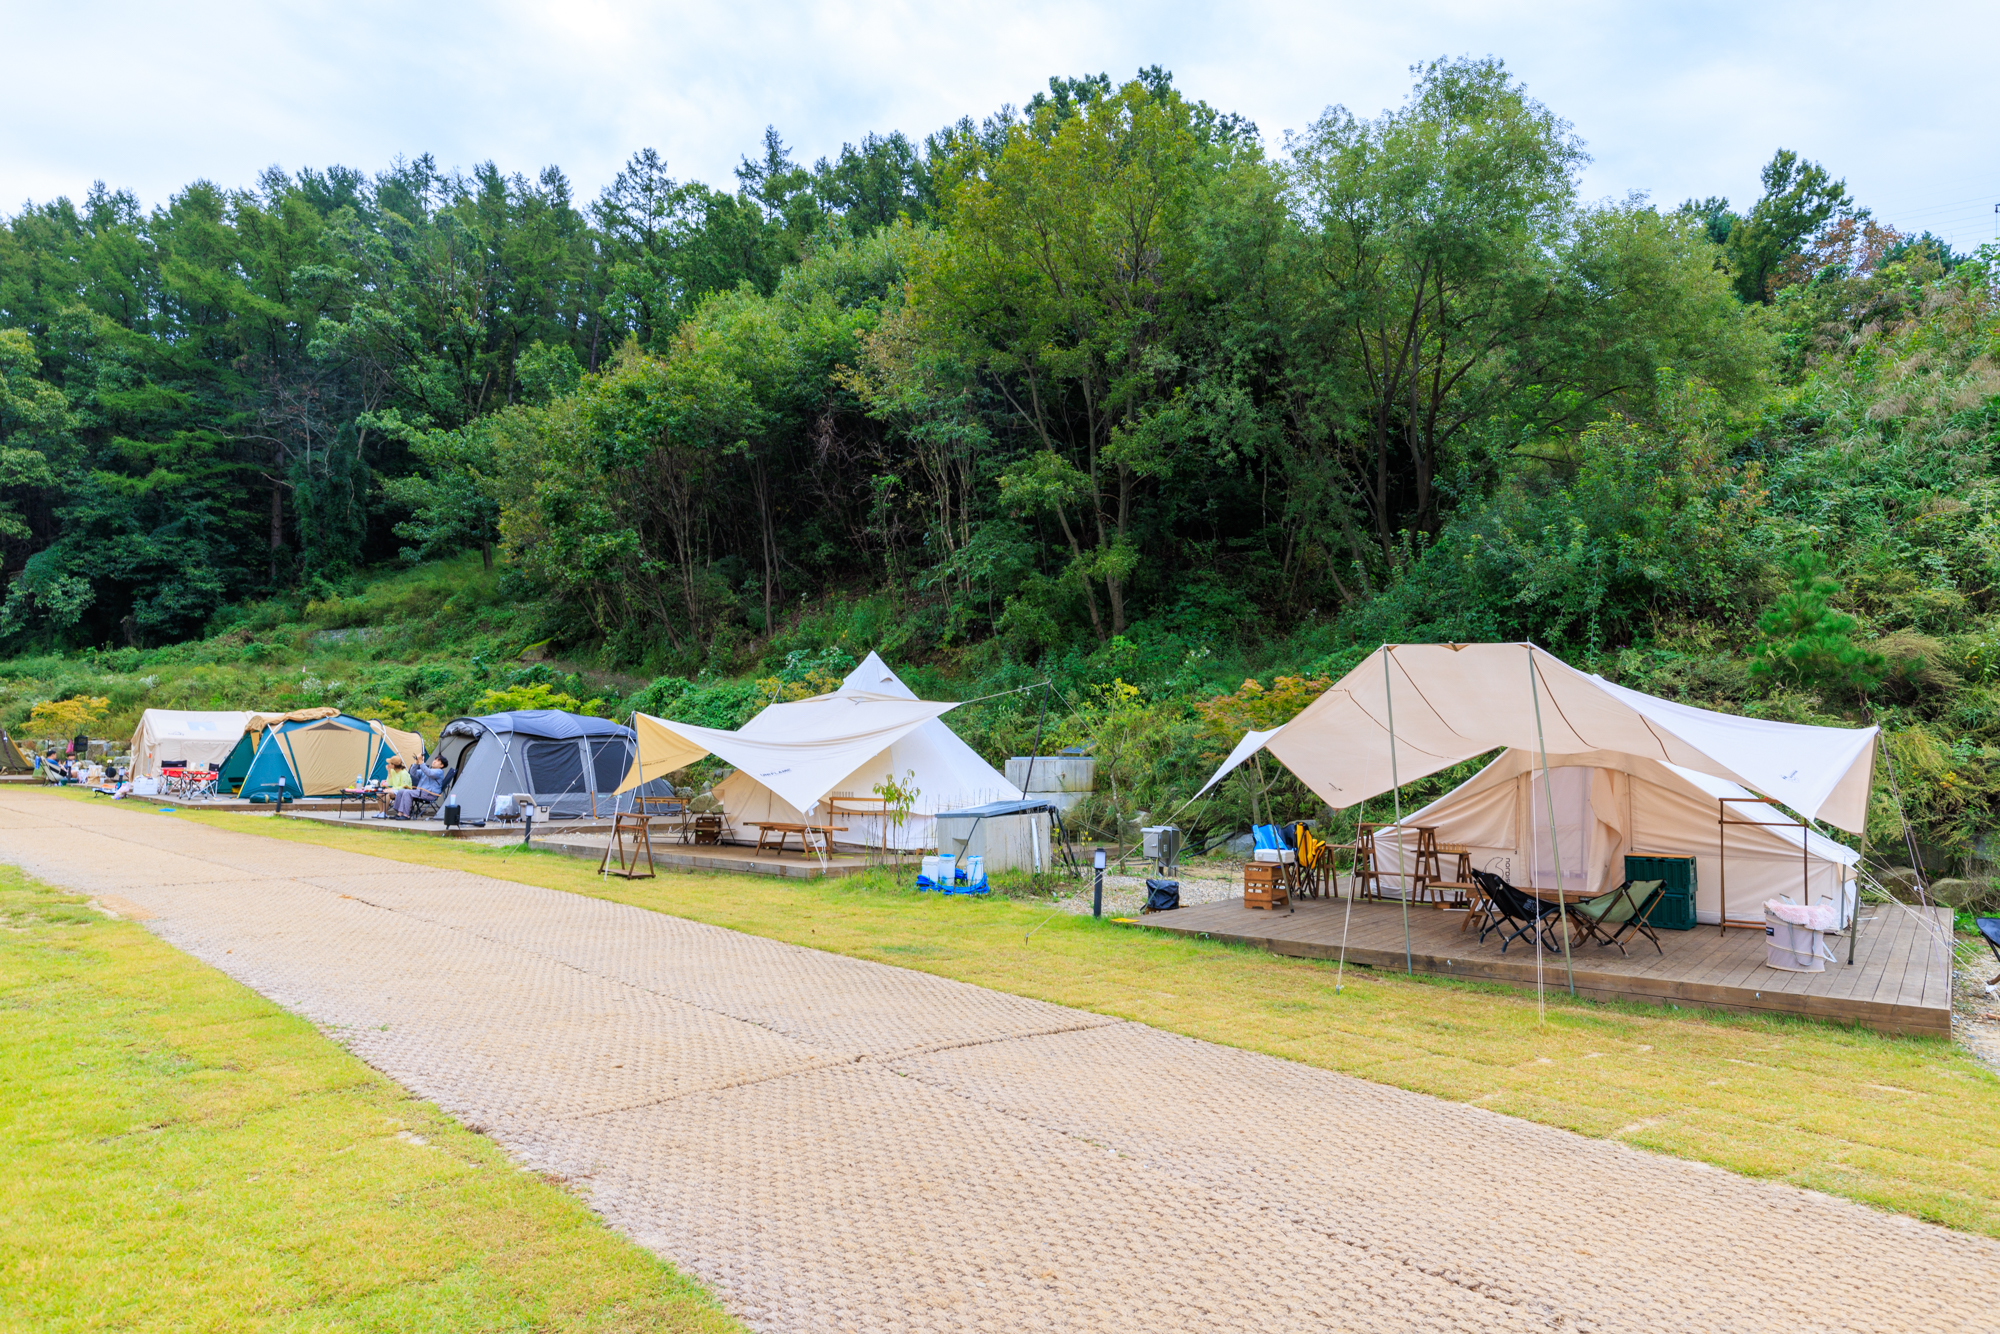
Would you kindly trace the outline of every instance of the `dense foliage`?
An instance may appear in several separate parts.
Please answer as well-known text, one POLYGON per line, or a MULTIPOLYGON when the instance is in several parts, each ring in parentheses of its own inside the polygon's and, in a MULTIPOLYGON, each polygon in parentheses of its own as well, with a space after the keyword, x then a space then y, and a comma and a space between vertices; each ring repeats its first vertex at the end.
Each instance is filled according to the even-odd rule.
MULTIPOLYGON (((1381 640, 1531 638, 1627 682, 1695 703, 1782 718, 1889 722, 1902 798, 1940 859, 1980 865, 2000 794, 2000 521, 1991 464, 2000 429, 1995 252, 1968 258, 1872 217, 1825 168, 1780 150, 1753 204, 1581 199, 1582 143, 1492 60, 1424 66, 1405 105, 1371 119, 1335 107, 1275 152, 1249 123, 1182 95, 1165 73, 1055 80, 1026 105, 926 137, 874 136, 806 169, 772 132, 729 192, 675 179, 645 151, 593 202, 576 201, 561 173, 447 175, 422 158, 371 177, 343 168, 268 175, 249 191, 198 183, 152 211, 113 190, 26 208, 0 228, 0 626, 13 653, 0 720, 77 695, 123 711, 257 678, 258 703, 334 701, 420 726, 486 701, 557 700, 734 725, 766 700, 817 688, 875 647, 933 692, 984 695, 1053 678, 1058 693, 1003 695, 952 717, 988 753, 1090 742, 1112 779, 1093 816, 1104 826, 1178 806, 1244 724, 1277 721, 1381 640)), ((1278 774, 1250 775, 1182 819, 1212 829, 1306 800, 1278 774)))

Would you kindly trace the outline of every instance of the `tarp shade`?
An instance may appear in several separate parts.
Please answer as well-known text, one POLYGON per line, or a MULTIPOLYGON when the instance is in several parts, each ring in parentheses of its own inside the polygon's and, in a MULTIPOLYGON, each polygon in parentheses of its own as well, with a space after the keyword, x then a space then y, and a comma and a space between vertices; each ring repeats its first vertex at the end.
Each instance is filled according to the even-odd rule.
POLYGON ((770 790, 799 811, 808 811, 861 765, 925 723, 957 706, 952 704, 870 695, 820 697, 817 707, 781 735, 755 735, 668 721, 641 713, 633 716, 639 750, 619 792, 666 776, 712 753, 770 790))
MULTIPOLYGON (((828 788, 829 798, 859 798, 836 805, 832 800, 820 817, 841 830, 836 840, 850 845, 910 850, 935 846, 934 814, 946 808, 1022 796, 1021 792, 941 720, 929 719, 862 761, 828 788), (899 819, 870 797, 888 778, 916 790, 910 810, 899 819)), ((918 698, 872 650, 833 693, 800 701, 773 703, 739 729, 745 737, 815 736, 845 726, 839 701, 868 697, 913 702, 918 698)), ((714 788, 737 824, 762 821, 797 822, 806 819, 802 810, 740 769, 714 788)))
MULTIPOLYGON (((1559 756, 1602 751, 1643 757, 1737 783, 1807 816, 1858 833, 1865 817, 1877 728, 1814 727, 1733 716, 1659 700, 1578 670, 1527 644, 1388 645, 1372 654, 1293 719, 1260 743, 1333 808, 1346 808, 1457 763, 1504 748, 1559 756), (1391 765, 1389 706, 1394 703, 1395 765, 1391 765), (1530 679, 1540 695, 1540 736, 1530 679)), ((1206 787, 1259 746, 1247 738, 1206 787)))
POLYGON ((1061 808, 1055 803, 1044 798, 1024 798, 1026 799, 997 801, 978 806, 937 812, 937 817, 954 819, 973 818, 995 818, 1043 813, 1052 814, 1060 822, 1061 808))
POLYGON ((252 712, 247 718, 244 730, 256 734, 269 727, 288 722, 312 721, 338 716, 340 711, 336 707, 319 706, 285 712, 252 712))

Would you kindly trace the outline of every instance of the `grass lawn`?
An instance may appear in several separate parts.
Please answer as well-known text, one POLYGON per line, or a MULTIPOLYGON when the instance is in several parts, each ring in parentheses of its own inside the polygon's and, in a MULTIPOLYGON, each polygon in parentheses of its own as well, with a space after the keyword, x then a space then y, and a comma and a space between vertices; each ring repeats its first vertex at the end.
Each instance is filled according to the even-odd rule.
POLYGON ((2000 1236, 2000 1081, 1952 1044, 1808 1022, 1551 999, 1542 1023, 1533 998, 1502 987, 1400 977, 1350 968, 1337 996, 1332 965, 1059 914, 1026 943, 1022 937, 1048 910, 1009 900, 920 895, 876 876, 820 881, 663 871, 657 880, 600 879, 591 864, 552 853, 506 853, 391 832, 223 813, 165 816, 612 899, 781 940, 942 975, 1257 1051, 1720 1167, 1836 1194, 1959 1229, 2000 1236))
POLYGON ((497 1147, 381 1077, 297 1018, 145 932, 0 865, 0 1329, 17 1330, 723 1331, 740 1329, 695 1282, 616 1235, 563 1187, 517 1169, 497 1147))

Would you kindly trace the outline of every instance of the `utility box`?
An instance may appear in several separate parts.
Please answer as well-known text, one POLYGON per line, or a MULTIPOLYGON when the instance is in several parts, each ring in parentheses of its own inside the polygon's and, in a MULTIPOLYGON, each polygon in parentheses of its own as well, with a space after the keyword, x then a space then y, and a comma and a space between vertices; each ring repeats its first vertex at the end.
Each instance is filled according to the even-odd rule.
POLYGON ((1046 813, 982 817, 944 812, 932 817, 940 856, 957 856, 961 866, 972 856, 982 857, 985 872, 1014 870, 1037 871, 1053 869, 1050 816, 1046 813))
POLYGON ((1028 796, 1046 797, 1065 813, 1081 803, 1095 790, 1095 758, 1090 756, 1061 755, 1057 756, 1013 757, 1006 760, 1005 773, 1006 780, 1028 796))
POLYGON ((1662 898, 1648 918, 1650 925, 1657 929, 1691 930, 1696 926, 1695 901, 1697 885, 1695 861, 1694 857, 1628 855, 1623 863, 1626 881, 1662 880, 1662 898))

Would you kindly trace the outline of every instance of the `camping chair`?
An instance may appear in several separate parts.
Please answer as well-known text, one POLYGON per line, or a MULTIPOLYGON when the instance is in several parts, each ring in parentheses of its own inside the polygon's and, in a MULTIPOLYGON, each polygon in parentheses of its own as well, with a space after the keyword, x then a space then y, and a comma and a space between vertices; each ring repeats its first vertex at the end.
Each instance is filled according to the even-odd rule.
POLYGON ((456 767, 443 770, 443 779, 438 789, 434 792, 419 792, 413 796, 411 804, 411 818, 434 819, 446 792, 450 790, 451 786, 457 775, 456 767))
POLYGON ((1496 909, 1474 872, 1468 869, 1463 871, 1463 881, 1458 885, 1448 887, 1462 891, 1467 915, 1460 928, 1461 934, 1476 924, 1482 940, 1495 919, 1496 909))
POLYGON ((1601 945, 1616 945, 1624 955, 1623 937, 1636 931, 1652 941, 1660 954, 1665 952, 1647 919, 1663 893, 1664 881, 1626 881, 1610 893, 1573 904, 1569 909, 1569 920, 1581 928, 1582 944, 1594 939, 1601 945))
POLYGON ((1489 932, 1497 932, 1502 938, 1502 955, 1513 941, 1529 939, 1538 932, 1546 932, 1548 918, 1557 912, 1557 908, 1517 889, 1500 877, 1490 872, 1474 870, 1472 879, 1482 890, 1491 906, 1490 920, 1480 933, 1481 944, 1489 932))
POLYGON ((1301 822, 1293 827, 1297 861, 1297 886, 1302 897, 1333 897, 1334 855, 1332 847, 1301 822))
MULTIPOLYGON (((2000 917, 1979 917, 1975 919, 1975 927, 1993 950, 1996 960, 2000 960, 2000 917)), ((2000 975, 1996 975, 1992 980, 1985 984, 1988 990, 2000 984, 2000 975)))

